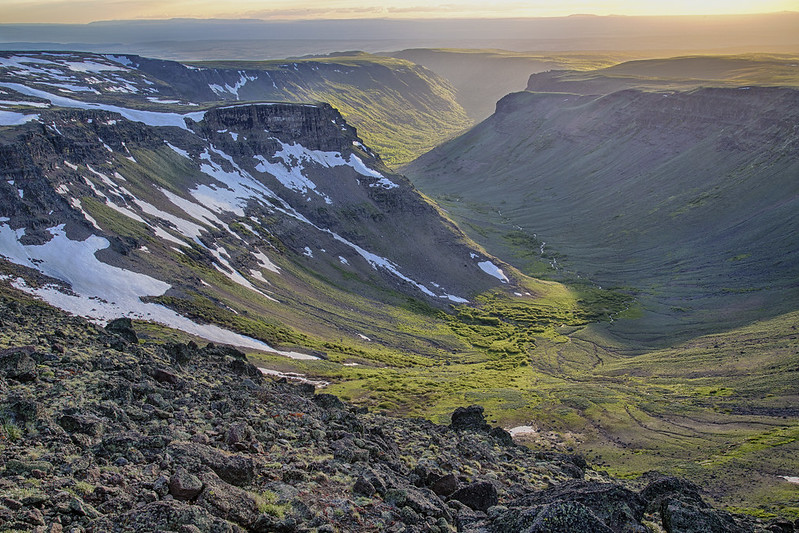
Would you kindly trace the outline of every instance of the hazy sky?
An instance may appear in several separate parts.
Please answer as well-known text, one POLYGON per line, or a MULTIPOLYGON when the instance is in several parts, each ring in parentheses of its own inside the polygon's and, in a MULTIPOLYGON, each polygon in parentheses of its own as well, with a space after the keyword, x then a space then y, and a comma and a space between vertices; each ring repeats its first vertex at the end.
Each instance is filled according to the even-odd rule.
POLYGON ((799 11, 799 0, 616 0, 604 1, 588 0, 530 1, 524 2, 513 0, 446 0, 442 2, 415 0, 404 1, 398 0, 292 0, 146 0, 0 0, 0 21, 7 23, 23 22, 80 23, 102 20, 127 19, 152 19, 180 17, 195 18, 250 18, 273 19, 356 18, 388 17, 393 18, 443 17, 544 17, 576 14, 617 15, 683 15, 761 13, 781 11, 799 11))

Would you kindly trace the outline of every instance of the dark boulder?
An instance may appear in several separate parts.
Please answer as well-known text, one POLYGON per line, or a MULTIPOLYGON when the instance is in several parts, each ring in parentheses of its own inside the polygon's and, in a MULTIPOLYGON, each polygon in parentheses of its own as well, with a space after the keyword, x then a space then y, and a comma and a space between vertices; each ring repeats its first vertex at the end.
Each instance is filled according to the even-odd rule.
POLYGON ((18 348, 10 348, 0 351, 0 374, 4 374, 7 378, 22 382, 30 382, 36 380, 38 376, 35 359, 32 357, 33 353, 32 347, 22 347, 18 348))
POLYGON ((704 508, 688 503, 672 499, 661 503, 661 514, 663 526, 667 533, 751 533, 751 528, 740 525, 727 513, 709 508, 704 508))
POLYGON ((444 497, 448 496, 458 489, 459 482, 457 478, 454 474, 450 473, 435 479, 429 487, 438 495, 444 497))
POLYGON ((196 343, 192 341, 186 344, 174 343, 168 343, 163 345, 163 350, 173 363, 182 364, 188 363, 193 357, 197 355, 199 348, 196 343))
POLYGON ((549 504, 519 509, 511 509, 505 512, 494 521, 490 530, 493 533, 614 533, 614 531, 630 531, 628 530, 614 530, 609 527, 587 507, 577 502, 555 502, 549 504))
POLYGON ((474 510, 485 511, 489 508, 498 504, 498 494, 496 488, 490 482, 476 482, 462 487, 451 494, 450 498, 459 501, 474 510))
POLYGON ((217 357, 230 357, 246 361, 246 354, 232 346, 226 345, 216 345, 210 342, 203 350, 206 355, 217 357))
POLYGON ((169 444, 167 451, 177 462, 185 467, 190 471, 202 471, 203 466, 212 470, 223 480, 234 485, 244 485, 251 482, 255 474, 255 468, 253 458, 247 455, 230 454, 209 446, 192 442, 175 442, 169 444))
POLYGON ((251 493, 237 487, 228 484, 213 473, 209 472, 199 476, 204 488, 196 500, 196 504, 204 508, 214 516, 223 518, 229 521, 237 523, 246 528, 251 528, 259 517, 258 503, 251 493))
POLYGON ((169 480, 169 493, 176 499, 185 501, 194 499, 201 491, 203 487, 202 481, 196 476, 188 472, 183 467, 178 467, 169 480))
POLYGON ((111 320, 105 327, 106 331, 116 334, 126 341, 136 345, 139 342, 138 337, 133 327, 131 319, 126 317, 111 320))
POLYGON ((150 374, 154 379, 160 383, 173 384, 177 384, 179 380, 176 374, 169 370, 162 368, 153 368, 150 372, 150 374))
POLYGON ((58 419, 58 424, 67 431, 84 434, 94 437, 101 435, 104 429, 104 425, 103 420, 91 414, 87 414, 79 412, 67 412, 58 419))
POLYGON ((375 487, 367 480, 363 476, 359 476, 353 486, 353 493, 357 495, 361 495, 365 496, 370 497, 376 492, 375 487))
POLYGON ((331 394, 317 394, 313 396, 312 401, 321 408, 325 410, 336 409, 345 410, 346 406, 343 401, 338 398, 338 397, 331 394))
POLYGON ((533 493, 513 501, 511 507, 527 507, 543 505, 560 502, 574 502, 586 507, 607 526, 616 531, 636 531, 641 529, 640 521, 643 517, 646 507, 646 502, 641 496, 619 485, 609 483, 589 482, 575 480, 562 483, 542 491, 533 493))
POLYGON ((651 512, 659 510, 663 501, 671 499, 676 499, 685 503, 689 503, 700 508, 706 508, 708 506, 701 497, 698 486, 686 480, 670 476, 659 475, 655 474, 657 477, 646 486, 640 493, 641 497, 646 501, 648 505, 647 509, 651 512))
POLYGON ((511 447, 516 445, 513 440, 512 436, 509 432, 502 428, 498 427, 494 427, 489 430, 489 435, 499 442, 501 445, 511 447))
POLYGON ((483 414, 484 408, 478 405, 473 405, 465 408, 461 406, 455 410, 451 416, 451 422, 450 427, 457 430, 471 430, 475 431, 488 432, 490 428, 489 424, 486 422, 483 414))

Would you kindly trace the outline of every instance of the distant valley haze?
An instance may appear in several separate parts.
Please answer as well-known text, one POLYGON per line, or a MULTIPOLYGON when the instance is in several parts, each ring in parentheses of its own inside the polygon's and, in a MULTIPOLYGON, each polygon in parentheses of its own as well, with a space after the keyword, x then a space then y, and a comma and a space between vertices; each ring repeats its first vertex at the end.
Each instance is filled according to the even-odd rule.
POLYGON ((699 52, 728 53, 753 52, 787 53, 799 50, 799 5, 795 2, 623 2, 604 3, 560 2, 549 8, 542 3, 496 2, 485 8, 474 2, 434 4, 428 7, 400 7, 396 3, 380 2, 363 5, 347 2, 286 3, 282 2, 225 2, 223 11, 212 11, 206 2, 157 4, 148 2, 33 2, 5 1, 0 6, 0 50, 63 50, 97 52, 130 53, 173 60, 272 59, 353 50, 383 52, 414 48, 469 48, 537 51, 643 51, 648 58, 699 52))

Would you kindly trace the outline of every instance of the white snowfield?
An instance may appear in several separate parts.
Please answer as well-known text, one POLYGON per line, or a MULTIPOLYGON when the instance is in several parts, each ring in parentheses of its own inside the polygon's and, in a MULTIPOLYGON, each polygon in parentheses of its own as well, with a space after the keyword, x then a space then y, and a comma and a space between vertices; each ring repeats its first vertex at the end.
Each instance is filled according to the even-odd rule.
POLYGON ((157 93, 151 82, 135 74, 128 66, 107 56, 92 56, 86 57, 68 53, 38 53, 28 54, 21 53, 6 57, 0 57, 0 70, 33 83, 51 86, 56 90, 63 92, 90 92, 94 94, 111 93, 137 94, 142 93, 157 93))
POLYGON ((478 265, 483 271, 492 276, 498 279, 503 283, 508 283, 509 280, 502 270, 491 262, 489 261, 478 262, 478 265))
POLYGON ((0 110, 0 126, 14 126, 23 124, 33 120, 38 120, 39 116, 38 114, 26 114, 10 111, 0 110))
POLYGON ((85 102, 33 88, 17 83, 0 82, 0 87, 8 88, 29 96, 33 96, 50 101, 52 105, 63 107, 91 110, 103 110, 120 114, 125 118, 134 122, 140 122, 150 126, 177 127, 188 130, 185 119, 189 118, 195 121, 201 121, 206 113, 201 111, 184 114, 176 113, 139 110, 92 102, 85 102))
POLYGON ((208 324, 200 325, 161 305, 143 302, 140 297, 161 295, 171 288, 169 284, 146 275, 106 264, 96 258, 95 253, 109 246, 109 241, 93 235, 84 241, 73 241, 66 236, 63 225, 48 229, 54 238, 42 245, 23 245, 17 240, 24 235, 24 229, 12 230, 8 224, 1 224, 0 229, 0 255, 14 263, 38 270, 46 275, 63 281, 71 287, 70 292, 53 285, 36 288, 29 286, 20 278, 11 281, 16 288, 37 296, 57 307, 102 323, 123 316, 156 322, 214 342, 236 345, 245 348, 275 353, 295 358, 316 359, 309 355, 276 350, 264 342, 208 324))

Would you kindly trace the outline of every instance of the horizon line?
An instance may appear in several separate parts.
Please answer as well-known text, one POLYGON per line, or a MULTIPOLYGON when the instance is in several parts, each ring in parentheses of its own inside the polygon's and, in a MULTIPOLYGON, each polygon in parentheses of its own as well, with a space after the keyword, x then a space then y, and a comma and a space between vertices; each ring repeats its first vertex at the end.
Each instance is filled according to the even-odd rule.
POLYGON ((329 22, 348 22, 371 21, 399 22, 422 21, 469 21, 476 20, 509 21, 566 19, 585 19, 594 18, 598 19, 621 18, 627 19, 680 18, 718 18, 775 15, 782 14, 795 15, 799 14, 799 10, 780 10, 780 11, 740 13, 677 14, 643 15, 609 14, 575 13, 567 15, 510 17, 506 16, 474 16, 388 17, 295 18, 210 17, 206 18, 198 17, 141 18, 127 19, 108 19, 85 22, 0 22, 0 26, 26 25, 83 26, 95 24, 163 22, 235 22, 268 23, 329 22))

